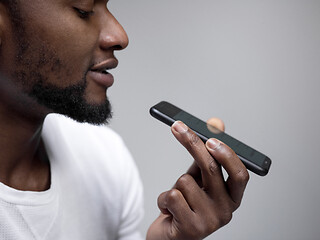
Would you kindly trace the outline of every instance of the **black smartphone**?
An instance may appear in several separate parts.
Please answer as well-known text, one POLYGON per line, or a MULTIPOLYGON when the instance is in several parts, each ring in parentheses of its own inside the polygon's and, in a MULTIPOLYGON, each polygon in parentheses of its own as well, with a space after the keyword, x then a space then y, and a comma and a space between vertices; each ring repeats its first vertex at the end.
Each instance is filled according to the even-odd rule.
POLYGON ((170 126, 176 121, 179 120, 183 122, 191 129, 205 142, 210 138, 214 138, 218 139, 230 147, 238 156, 247 168, 249 170, 261 176, 265 176, 268 172, 271 165, 271 161, 270 158, 260 152, 241 142, 227 134, 201 120, 168 102, 163 101, 150 108, 150 113, 152 116, 170 126))

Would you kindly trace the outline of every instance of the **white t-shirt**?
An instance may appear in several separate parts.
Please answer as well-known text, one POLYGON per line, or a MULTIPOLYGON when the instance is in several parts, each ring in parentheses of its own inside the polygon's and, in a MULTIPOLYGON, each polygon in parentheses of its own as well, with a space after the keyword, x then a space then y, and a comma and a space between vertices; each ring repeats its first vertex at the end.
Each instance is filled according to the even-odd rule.
POLYGON ((143 215, 143 194, 141 181, 135 164, 130 154, 119 136, 107 127, 76 123, 70 119, 54 114, 47 117, 43 130, 43 137, 50 161, 51 169, 51 185, 49 190, 41 192, 19 191, 0 183, 0 239, 15 240, 43 239, 48 240, 87 240, 142 239, 138 230, 138 226, 143 215))

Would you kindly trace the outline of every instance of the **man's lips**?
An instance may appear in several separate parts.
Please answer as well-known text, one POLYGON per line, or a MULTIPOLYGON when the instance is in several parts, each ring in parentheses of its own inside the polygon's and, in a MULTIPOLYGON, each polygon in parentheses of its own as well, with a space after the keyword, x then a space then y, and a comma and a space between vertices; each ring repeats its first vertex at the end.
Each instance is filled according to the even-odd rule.
POLYGON ((88 76, 94 81, 98 84, 103 86, 107 88, 112 86, 114 82, 114 78, 113 75, 108 72, 108 70, 113 69, 117 67, 118 63, 117 59, 113 58, 111 58, 96 64, 92 67, 88 73, 88 76))
POLYGON ((98 84, 103 86, 107 88, 112 86, 114 82, 114 78, 113 75, 107 72, 103 72, 95 71, 90 70, 87 74, 88 77, 98 84))
POLYGON ((93 71, 102 72, 112 69, 116 68, 118 64, 118 60, 115 58, 112 58, 105 60, 93 65, 93 67, 89 70, 93 71))

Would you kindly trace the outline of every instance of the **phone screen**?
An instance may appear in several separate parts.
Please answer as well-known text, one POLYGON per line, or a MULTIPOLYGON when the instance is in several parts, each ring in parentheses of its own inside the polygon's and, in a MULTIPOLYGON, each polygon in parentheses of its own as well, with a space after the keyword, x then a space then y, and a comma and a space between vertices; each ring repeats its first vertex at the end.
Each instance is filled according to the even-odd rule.
POLYGON ((183 122, 194 130, 201 134, 207 138, 216 138, 220 140, 226 144, 236 152, 241 153, 242 156, 250 159, 259 165, 263 164, 265 160, 265 155, 264 155, 232 137, 212 126, 208 125, 204 122, 200 120, 188 113, 183 111, 181 111, 173 117, 175 120, 179 120, 183 122))
POLYGON ((256 150, 236 139, 214 127, 205 123, 205 122, 188 113, 177 107, 167 102, 161 102, 150 109, 150 113, 156 118, 162 121, 171 126, 175 121, 179 120, 183 122, 188 126, 205 142, 210 138, 214 138, 218 139, 233 149, 233 150, 244 163, 248 169, 260 175, 266 175, 268 172, 271 164, 271 160, 267 156, 256 150))

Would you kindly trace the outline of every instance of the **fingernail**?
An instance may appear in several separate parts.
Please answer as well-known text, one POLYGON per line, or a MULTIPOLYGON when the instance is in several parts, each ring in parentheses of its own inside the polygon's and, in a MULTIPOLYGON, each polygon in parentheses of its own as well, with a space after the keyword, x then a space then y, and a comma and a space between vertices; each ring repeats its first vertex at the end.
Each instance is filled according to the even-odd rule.
POLYGON ((213 138, 209 139, 206 143, 207 147, 212 150, 216 150, 218 146, 219 147, 221 143, 221 142, 216 139, 211 139, 213 138))
POLYGON ((184 133, 188 131, 188 127, 182 122, 180 121, 176 121, 172 126, 174 130, 180 133, 184 133))

